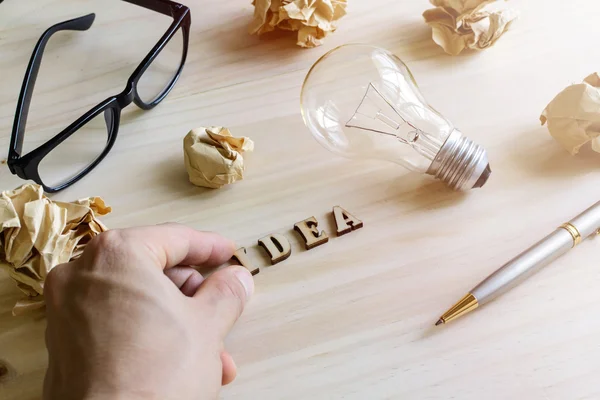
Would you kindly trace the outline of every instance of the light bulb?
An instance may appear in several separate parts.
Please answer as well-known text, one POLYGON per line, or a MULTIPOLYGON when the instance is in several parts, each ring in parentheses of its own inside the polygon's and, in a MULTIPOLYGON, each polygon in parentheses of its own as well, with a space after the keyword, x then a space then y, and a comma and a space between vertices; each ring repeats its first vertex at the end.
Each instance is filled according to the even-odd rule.
POLYGON ((401 165, 410 170, 434 176, 455 190, 465 190, 483 186, 491 173, 486 153, 483 148, 464 136, 444 117, 429 105, 420 92, 411 72, 401 60, 387 50, 367 45, 351 44, 336 48, 322 56, 311 68, 305 79, 301 95, 301 106, 304 122, 318 142, 330 151, 351 158, 384 159, 401 165))

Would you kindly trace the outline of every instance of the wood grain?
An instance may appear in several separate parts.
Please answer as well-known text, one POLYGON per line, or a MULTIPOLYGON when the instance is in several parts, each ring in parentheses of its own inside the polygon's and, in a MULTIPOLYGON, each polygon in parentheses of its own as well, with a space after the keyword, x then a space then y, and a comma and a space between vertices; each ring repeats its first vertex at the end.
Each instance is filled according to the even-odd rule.
MULTIPOLYGON (((484 52, 450 57, 434 44, 420 14, 431 5, 425 0, 350 0, 349 13, 323 47, 307 50, 296 48, 294 36, 276 34, 260 39, 246 33, 253 9, 247 0, 213 1, 188 0, 193 21, 189 60, 177 87, 159 107, 147 113, 132 106, 125 111, 117 142, 108 157, 83 181, 54 197, 64 201, 95 195, 103 196, 115 211, 103 221, 112 228, 177 221, 199 229, 217 231, 243 245, 261 273, 256 276, 256 294, 225 344, 240 368, 237 380, 223 390, 223 399, 552 399, 599 399, 600 347, 599 240, 586 242, 513 291, 454 324, 433 330, 437 316, 488 273, 599 199, 600 157, 588 150, 573 158, 554 142, 537 118, 557 92, 599 68, 600 54, 595 45, 600 34, 600 1, 512 0, 522 16, 494 47, 484 52), (410 67, 430 103, 488 151, 493 173, 485 187, 463 195, 451 192, 438 183, 381 160, 349 161, 324 151, 305 129, 298 109, 302 79, 316 58, 337 45, 358 41, 375 43, 398 54, 410 67), (220 124, 256 141, 256 152, 248 154, 246 180, 217 191, 190 186, 183 164, 182 139, 192 127, 220 124), (331 207, 339 203, 366 224, 364 228, 306 252, 292 224, 314 214, 325 232, 336 232, 331 207), (291 239, 293 257, 273 267, 255 240, 277 231, 291 239)), ((34 93, 27 130, 34 143, 52 135, 106 97, 121 91, 130 74, 170 21, 126 2, 59 0, 7 1, 0 4, 0 148, 6 151, 22 78, 33 48, 41 33, 54 23, 95 11, 98 19, 88 32, 62 33, 50 40, 34 93)), ((39 400, 46 361, 43 315, 13 318, 9 311, 20 294, 4 273, 0 277, 0 361, 10 372, 0 379, 1 400, 39 400)), ((0 164, 0 187, 7 190, 23 183, 0 164)))

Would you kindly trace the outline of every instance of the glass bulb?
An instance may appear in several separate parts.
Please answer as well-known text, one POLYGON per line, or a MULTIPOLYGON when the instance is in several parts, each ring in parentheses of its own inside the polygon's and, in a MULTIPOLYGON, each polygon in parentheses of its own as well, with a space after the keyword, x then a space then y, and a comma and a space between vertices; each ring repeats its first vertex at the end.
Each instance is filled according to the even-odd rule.
POLYGON ((338 47, 325 54, 311 68, 305 79, 301 95, 301 106, 304 122, 318 142, 332 152, 351 158, 384 159, 401 165, 410 170, 435 176, 457 191, 483 186, 491 173, 485 150, 464 136, 444 117, 429 105, 420 92, 411 72, 401 60, 387 50, 367 45, 352 44, 338 47))

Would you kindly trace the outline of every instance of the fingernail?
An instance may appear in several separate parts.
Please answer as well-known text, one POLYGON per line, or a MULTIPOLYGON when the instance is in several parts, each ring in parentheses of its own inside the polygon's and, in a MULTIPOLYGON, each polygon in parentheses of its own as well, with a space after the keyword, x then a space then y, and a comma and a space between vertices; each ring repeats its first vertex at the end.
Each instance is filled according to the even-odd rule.
POLYGON ((236 268, 235 274, 244 287, 246 292, 247 298, 253 295, 254 289, 254 280, 249 270, 243 267, 238 267, 240 268, 236 268))

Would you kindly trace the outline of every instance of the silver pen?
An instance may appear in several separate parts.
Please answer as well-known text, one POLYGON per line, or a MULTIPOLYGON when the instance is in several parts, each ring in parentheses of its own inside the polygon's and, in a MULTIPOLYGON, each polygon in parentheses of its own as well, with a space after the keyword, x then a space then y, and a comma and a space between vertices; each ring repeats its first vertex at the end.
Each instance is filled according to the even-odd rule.
POLYGON ((547 236, 505 264, 489 276, 475 287, 457 303, 442 315, 435 325, 445 324, 450 321, 468 313, 501 295, 576 246, 583 240, 599 232, 600 224, 600 201, 593 205, 568 222, 563 224, 547 236))

